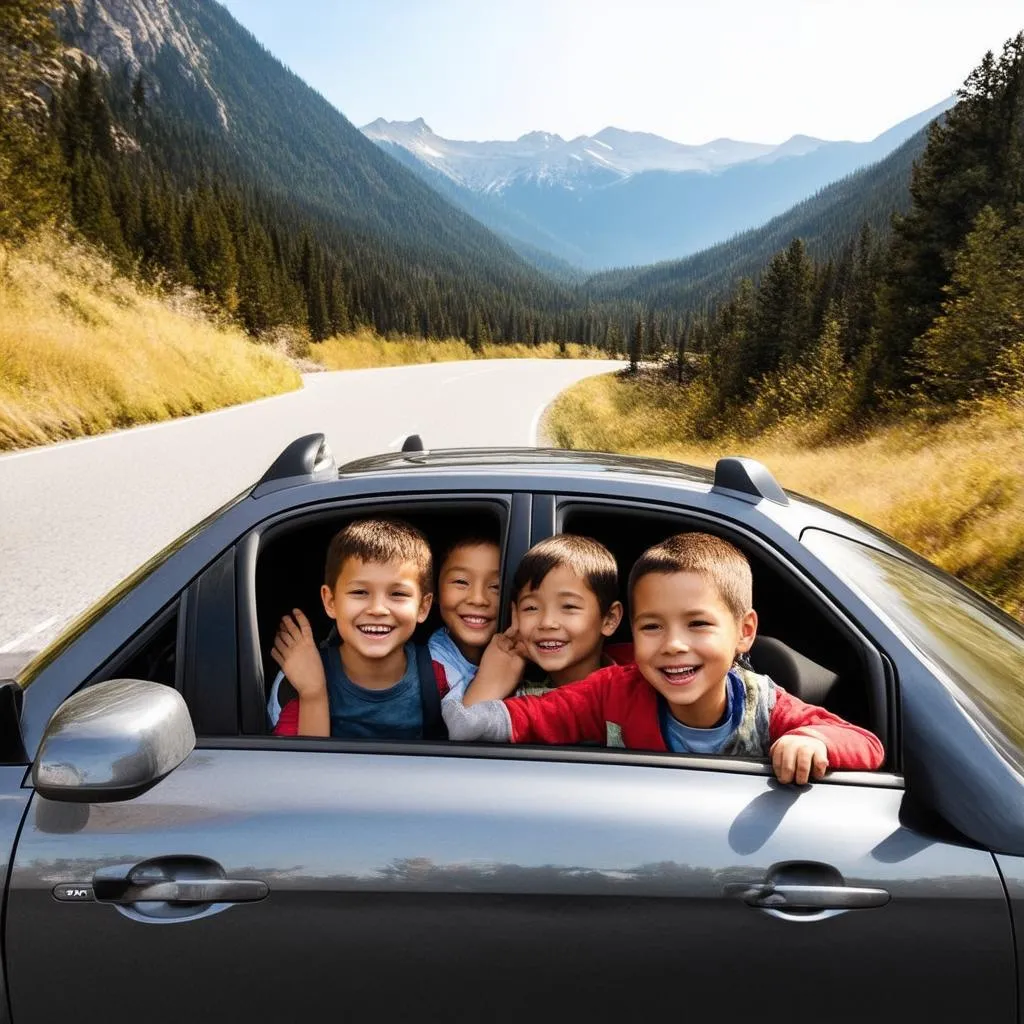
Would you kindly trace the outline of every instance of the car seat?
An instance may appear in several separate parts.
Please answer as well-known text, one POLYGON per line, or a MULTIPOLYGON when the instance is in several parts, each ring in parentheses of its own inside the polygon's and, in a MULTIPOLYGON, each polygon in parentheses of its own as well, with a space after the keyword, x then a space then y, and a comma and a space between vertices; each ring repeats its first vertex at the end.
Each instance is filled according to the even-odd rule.
POLYGON ((772 680, 788 692, 809 704, 828 707, 840 677, 836 673, 814 662, 777 639, 769 636, 757 635, 750 651, 750 661, 755 671, 770 676, 772 680))

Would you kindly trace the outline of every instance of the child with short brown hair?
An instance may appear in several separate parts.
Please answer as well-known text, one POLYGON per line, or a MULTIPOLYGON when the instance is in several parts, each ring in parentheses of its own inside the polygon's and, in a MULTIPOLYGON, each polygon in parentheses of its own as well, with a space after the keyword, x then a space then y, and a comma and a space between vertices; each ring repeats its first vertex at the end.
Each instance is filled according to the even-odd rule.
POLYGON ((307 618, 298 608, 281 620, 272 653, 295 696, 285 699, 274 728, 275 735, 331 736, 343 738, 372 738, 413 739, 444 732, 439 720, 438 684, 429 657, 420 655, 411 640, 417 625, 427 618, 433 597, 432 556, 426 540, 417 529, 400 520, 368 519, 350 523, 334 536, 328 548, 321 597, 327 615, 335 621, 337 635, 318 650, 307 618))

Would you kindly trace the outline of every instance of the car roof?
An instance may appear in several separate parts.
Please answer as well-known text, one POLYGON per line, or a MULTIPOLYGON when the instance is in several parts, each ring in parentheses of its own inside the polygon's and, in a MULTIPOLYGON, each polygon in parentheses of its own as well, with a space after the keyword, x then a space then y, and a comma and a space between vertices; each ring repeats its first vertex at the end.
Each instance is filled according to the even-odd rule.
POLYGON ((251 492, 254 497, 317 482, 352 481, 378 476, 389 488, 400 481, 415 486, 444 479, 463 484, 467 480, 492 485, 549 489, 553 480, 568 491, 589 484, 607 497, 616 493, 615 482, 622 481, 621 497, 627 497, 643 483, 664 493, 665 487, 702 495, 717 494, 731 502, 737 499, 749 507, 756 506, 792 536, 799 537, 804 529, 815 527, 846 536, 905 558, 915 556, 891 537, 820 501, 782 488, 764 465, 743 456, 725 456, 717 460, 714 470, 673 460, 596 451, 527 447, 464 447, 448 449, 426 449, 418 435, 410 435, 400 451, 391 451, 349 461, 338 467, 322 432, 298 438, 282 453, 251 492))
POLYGON ((512 474, 526 468, 531 471, 542 470, 546 467, 572 477, 596 474, 615 474, 663 478, 667 476, 678 482, 711 487, 714 481, 714 474, 712 470, 670 460, 599 452, 527 447, 496 447, 492 448, 467 448, 384 453, 344 463, 338 471, 340 477, 362 473, 374 473, 413 469, 466 470, 478 469, 500 472, 503 468, 512 474))

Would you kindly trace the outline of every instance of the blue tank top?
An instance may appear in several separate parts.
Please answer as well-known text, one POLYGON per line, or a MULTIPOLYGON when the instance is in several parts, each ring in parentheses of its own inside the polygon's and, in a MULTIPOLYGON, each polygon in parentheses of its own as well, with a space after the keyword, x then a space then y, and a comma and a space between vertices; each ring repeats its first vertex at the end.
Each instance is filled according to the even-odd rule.
POLYGON ((367 689, 351 681, 344 672, 339 647, 334 643, 321 650, 327 682, 332 737, 348 739, 421 739, 423 734, 423 717, 415 645, 408 643, 404 646, 406 669, 402 679, 392 686, 382 690, 367 689))

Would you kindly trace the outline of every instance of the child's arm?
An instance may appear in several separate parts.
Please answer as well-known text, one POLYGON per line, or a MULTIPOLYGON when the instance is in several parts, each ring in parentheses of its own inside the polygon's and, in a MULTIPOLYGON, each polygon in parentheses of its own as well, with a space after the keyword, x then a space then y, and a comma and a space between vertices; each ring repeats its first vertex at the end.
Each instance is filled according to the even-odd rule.
MULTIPOLYGON (((322 661, 307 619, 299 609, 293 609, 294 618, 285 614, 279 626, 271 656, 280 667, 298 695, 298 713, 297 734, 305 736, 330 736, 330 719, 326 680, 322 661)), ((282 721, 286 717, 282 711, 282 721)))
POLYGON ((468 707, 456 701, 441 705, 451 740, 569 745, 587 741, 602 742, 607 738, 604 711, 604 670, 594 674, 582 681, 564 686, 545 695, 482 701, 468 707))
POLYGON ((821 707, 807 704, 779 688, 769 726, 773 769, 780 782, 806 783, 811 778, 821 779, 827 768, 851 770, 876 770, 884 761, 884 750, 879 740, 869 731, 849 723, 821 707))
POLYGON ((508 630, 492 637, 482 656, 478 671, 463 695, 463 704, 467 707, 486 700, 499 700, 512 694, 520 682, 525 666, 525 649, 519 640, 515 624, 508 630))

